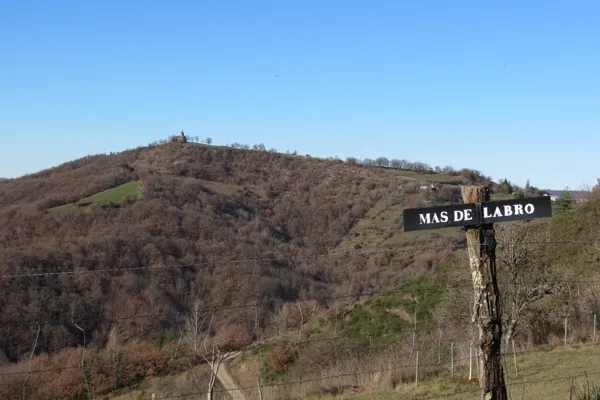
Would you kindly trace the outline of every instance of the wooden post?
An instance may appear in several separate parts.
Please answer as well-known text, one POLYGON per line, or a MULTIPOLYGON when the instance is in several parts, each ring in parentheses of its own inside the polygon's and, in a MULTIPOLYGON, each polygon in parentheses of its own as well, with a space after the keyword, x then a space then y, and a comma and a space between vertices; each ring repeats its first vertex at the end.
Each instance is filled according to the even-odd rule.
POLYGON ((565 318, 564 327, 564 346, 566 349, 567 345, 567 341, 568 325, 568 317, 565 318))
POLYGON ((512 346, 513 352, 514 364, 517 378, 519 375, 517 360, 515 348, 514 339, 512 341, 512 346))
POLYGON ((412 343, 411 356, 416 346, 416 339, 417 319, 417 297, 415 293, 415 299, 414 320, 413 335, 412 339, 412 343))
POLYGON ((472 379, 472 352, 473 348, 471 347, 469 347, 469 381, 473 380, 472 379))
POLYGON ((418 376, 419 358, 419 352, 417 349, 416 356, 416 364, 415 381, 415 389, 418 388, 418 376))
MULTIPOLYGON (((474 303, 473 317, 478 326, 479 334, 479 344, 481 351, 481 362, 483 369, 481 376, 480 386, 483 392, 482 396, 487 400, 507 400, 507 394, 502 363, 501 347, 502 337, 502 328, 500 304, 500 297, 496 273, 495 243, 493 225, 489 224, 475 227, 467 227, 466 233, 470 266, 474 292, 474 303)), ((488 187, 472 186, 462 186, 461 191, 464 203, 479 203, 478 210, 482 210, 480 204, 490 200, 490 193, 488 187)), ((479 220, 474 216, 473 220, 479 220)))
POLYGON ((255 343, 258 343, 259 339, 259 333, 258 314, 258 306, 255 306, 255 318, 254 327, 255 339, 255 343))
POLYGON ((257 380, 259 392, 259 396, 260 400, 263 400, 263 396, 262 385, 260 377, 258 377, 257 380))
POLYGON ((480 364, 480 358, 479 353, 480 353, 478 348, 474 348, 473 351, 474 351, 476 355, 475 359, 477 372, 477 377, 480 381, 482 378, 480 364))
POLYGON ((454 350, 453 341, 451 344, 451 375, 453 378, 454 374, 454 350))
POLYGON ((596 344, 596 314, 594 314, 593 317, 593 341, 594 347, 596 344))
POLYGON ((441 365, 441 345, 442 333, 442 329, 441 325, 439 329, 438 346, 438 365, 441 365))

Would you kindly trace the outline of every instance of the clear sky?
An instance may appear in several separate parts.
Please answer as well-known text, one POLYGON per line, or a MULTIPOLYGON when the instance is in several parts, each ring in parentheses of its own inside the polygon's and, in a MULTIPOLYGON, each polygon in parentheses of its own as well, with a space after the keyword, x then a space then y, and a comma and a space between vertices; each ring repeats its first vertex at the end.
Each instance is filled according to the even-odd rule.
POLYGON ((0 176, 13 177, 43 169, 81 156, 133 148, 184 130, 188 135, 213 138, 215 144, 238 142, 251 145, 262 142, 268 147, 318 156, 403 158, 435 165, 475 168, 496 179, 506 177, 522 186, 528 178, 534 186, 557 189, 594 183, 600 172, 600 1, 476 1, 376 0, 182 1, 21 1, 0 1, 0 176))

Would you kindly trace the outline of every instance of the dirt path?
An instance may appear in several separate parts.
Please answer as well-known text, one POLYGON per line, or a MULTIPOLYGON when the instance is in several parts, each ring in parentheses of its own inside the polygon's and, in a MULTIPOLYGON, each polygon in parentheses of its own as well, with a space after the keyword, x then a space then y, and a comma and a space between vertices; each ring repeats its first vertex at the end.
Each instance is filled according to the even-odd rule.
POLYGON ((228 364, 241 354, 240 352, 234 352, 228 354, 224 356, 223 361, 219 367, 216 374, 217 378, 224 388, 233 399, 238 400, 247 400, 246 396, 242 391, 238 390, 238 386, 230 374, 228 368, 228 364))

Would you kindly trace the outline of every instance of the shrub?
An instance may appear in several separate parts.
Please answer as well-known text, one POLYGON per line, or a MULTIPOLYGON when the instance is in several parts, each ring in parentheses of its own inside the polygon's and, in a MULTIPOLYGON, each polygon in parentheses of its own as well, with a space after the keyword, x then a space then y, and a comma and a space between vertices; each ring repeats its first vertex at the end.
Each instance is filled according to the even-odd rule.
POLYGON ((233 324, 228 326, 217 334, 216 340, 217 344, 221 350, 226 352, 238 350, 247 346, 252 343, 252 336, 247 327, 241 324, 233 324))
POLYGON ((293 362, 296 357, 296 352, 294 348, 290 343, 285 343, 287 344, 279 345, 276 347, 269 353, 267 361, 268 366, 273 370, 277 372, 285 371, 290 363, 293 362))

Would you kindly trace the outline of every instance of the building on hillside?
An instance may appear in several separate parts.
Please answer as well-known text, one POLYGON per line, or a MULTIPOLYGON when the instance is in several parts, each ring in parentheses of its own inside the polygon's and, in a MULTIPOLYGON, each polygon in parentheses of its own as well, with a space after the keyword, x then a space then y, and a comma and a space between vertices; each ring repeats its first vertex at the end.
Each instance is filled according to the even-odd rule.
POLYGON ((420 185, 420 190, 426 191, 428 190, 435 191, 441 188, 441 185, 437 183, 434 182, 428 185, 420 185))
POLYGON ((187 143, 187 138, 183 131, 181 131, 180 135, 175 135, 171 136, 171 142, 176 142, 187 143))

